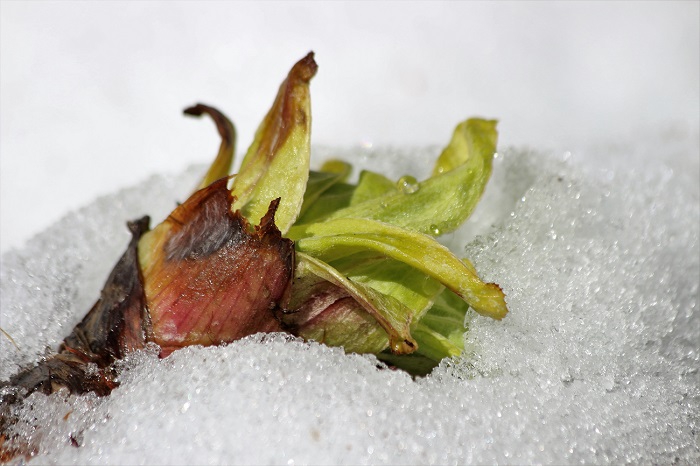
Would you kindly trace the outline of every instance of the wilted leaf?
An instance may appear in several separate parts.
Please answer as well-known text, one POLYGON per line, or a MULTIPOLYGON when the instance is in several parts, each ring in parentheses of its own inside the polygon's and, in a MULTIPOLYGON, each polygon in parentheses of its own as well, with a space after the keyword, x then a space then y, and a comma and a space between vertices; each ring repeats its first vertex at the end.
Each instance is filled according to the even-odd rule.
POLYGON ((177 209, 158 227, 157 242, 142 242, 139 246, 145 293, 152 323, 152 340, 161 346, 164 355, 183 346, 196 344, 209 345, 232 341, 254 333, 282 330, 272 311, 279 306, 284 306, 291 280, 294 261, 294 250, 292 241, 282 238, 273 221, 279 200, 272 201, 260 224, 252 233, 246 219, 238 212, 231 212, 232 197, 226 186, 228 179, 222 179, 195 194, 177 209))

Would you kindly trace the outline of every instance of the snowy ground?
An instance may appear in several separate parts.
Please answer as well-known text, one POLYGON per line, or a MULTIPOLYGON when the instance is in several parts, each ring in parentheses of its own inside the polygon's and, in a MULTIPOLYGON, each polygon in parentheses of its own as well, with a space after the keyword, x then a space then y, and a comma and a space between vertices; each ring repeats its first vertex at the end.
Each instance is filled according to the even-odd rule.
MULTIPOLYGON (((162 361, 150 352, 138 353, 123 363, 122 385, 106 398, 32 395, 23 416, 43 429, 27 433, 41 438, 41 452, 32 464, 237 464, 562 463, 697 463, 700 458, 700 378, 699 243, 700 213, 697 138, 648 137, 638 145, 592 154, 544 154, 516 148, 500 151, 485 198, 466 227, 445 239, 455 251, 471 258, 484 278, 501 284, 511 311, 501 323, 473 315, 464 358, 444 362, 428 377, 414 381, 404 373, 381 368, 372 356, 344 355, 341 350, 276 336, 254 337, 222 347, 185 349, 162 361), (596 164, 599 160, 632 155, 645 162, 641 168, 596 164)), ((20 250, 3 255, 1 306, 3 328, 13 336, 19 348, 0 338, 0 377, 5 377, 63 339, 96 297, 103 279, 129 239, 122 221, 148 212, 160 219, 193 185, 203 167, 172 177, 153 177, 131 188, 100 199, 60 221, 20 250)), ((438 149, 318 149, 314 153, 316 160, 335 155, 395 176, 410 166, 413 174, 421 174, 438 149)))

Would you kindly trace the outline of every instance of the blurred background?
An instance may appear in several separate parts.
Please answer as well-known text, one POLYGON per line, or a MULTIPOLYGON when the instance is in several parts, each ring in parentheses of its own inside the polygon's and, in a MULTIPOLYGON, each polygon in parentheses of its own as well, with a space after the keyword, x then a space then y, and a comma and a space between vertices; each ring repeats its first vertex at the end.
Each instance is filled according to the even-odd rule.
MULTIPOLYGON (((500 146, 517 146, 558 153, 586 154, 593 147, 611 147, 654 135, 667 138, 698 138, 700 116, 700 1, 550 2, 261 2, 1 1, 0 10, 0 250, 15 248, 68 212, 91 202, 95 197, 141 181, 154 173, 177 173, 193 163, 209 163, 220 143, 212 121, 181 116, 183 108, 200 101, 217 107, 230 116, 238 128, 238 153, 244 152, 291 64, 313 49, 320 69, 312 84, 313 143, 331 146, 446 144, 456 123, 472 115, 500 119, 500 146)), ((631 154, 623 164, 644 163, 631 154)), ((698 153, 683 156, 700 159, 698 153)))

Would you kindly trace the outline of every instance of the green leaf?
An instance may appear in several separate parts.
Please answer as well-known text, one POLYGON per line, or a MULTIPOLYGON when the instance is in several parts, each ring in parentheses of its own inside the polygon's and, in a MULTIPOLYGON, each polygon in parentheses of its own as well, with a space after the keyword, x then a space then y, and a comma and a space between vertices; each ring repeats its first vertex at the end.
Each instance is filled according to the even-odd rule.
POLYGON ((311 118, 309 83, 318 68, 311 52, 305 57, 296 63, 281 86, 272 107, 258 128, 252 143, 231 186, 231 192, 235 198, 232 210, 241 210, 244 216, 255 223, 264 216, 271 201, 278 198, 282 199, 276 214, 276 223, 283 235, 298 217, 303 201, 309 173, 311 118))
POLYGON ((445 357, 451 357, 460 355, 464 347, 463 335, 467 330, 465 323, 465 317, 468 310, 468 305, 450 290, 444 290, 436 299, 432 306, 421 320, 416 325, 413 331, 420 346, 421 353, 438 361, 445 357))
POLYGON ((322 172, 311 171, 301 212, 296 224, 301 224, 317 222, 327 218, 335 212, 350 206, 381 195, 392 189, 396 190, 394 183, 382 175, 368 171, 362 171, 357 185, 344 183, 351 168, 350 164, 345 164, 341 167, 336 164, 340 163, 332 160, 329 168, 325 163, 322 172), (336 172, 325 172, 335 166, 336 172))
MULTIPOLYGON (((342 287, 325 279, 327 264, 323 263, 314 264, 301 255, 295 272, 293 292, 286 311, 278 312, 278 317, 288 331, 307 340, 314 340, 332 346, 342 346, 346 352, 365 353, 375 353, 385 350, 389 345, 389 337, 373 316, 369 313, 342 287)), ((331 269, 330 274, 335 275, 331 269)))
POLYGON ((405 263, 371 251, 351 255, 329 263, 342 274, 353 281, 368 286, 381 293, 392 297, 411 309, 414 314, 414 321, 421 318, 444 287, 436 280, 428 276, 423 272, 405 263))
POLYGON ((422 347, 419 354, 439 362, 446 357, 452 357, 459 356, 463 348, 463 345, 458 345, 453 341, 421 322, 412 330, 421 343, 422 347))
POLYGON ((341 182, 339 182, 332 185, 322 192, 314 202, 310 203, 302 212, 298 219, 296 224, 289 229, 288 234, 289 237, 295 237, 299 235, 294 231, 298 229, 298 225, 314 223, 321 221, 332 213, 349 205, 356 186, 341 182))
POLYGON ((355 205, 360 204, 366 201, 375 199, 388 193, 396 191, 396 185, 389 179, 383 175, 367 170, 363 170, 360 174, 358 183, 351 200, 350 205, 355 205))
POLYGON ((433 176, 420 183, 404 182, 399 181, 400 189, 384 184, 384 193, 379 190, 361 196, 348 207, 336 211, 329 215, 327 219, 350 218, 364 218, 381 221, 405 228, 436 236, 452 231, 458 227, 471 215, 481 196, 491 173, 493 156, 496 148, 496 120, 469 119, 457 126, 449 144, 443 151, 436 165, 433 176))
POLYGON ((346 352, 367 353, 378 353, 389 347, 389 337, 374 317, 363 308, 345 289, 318 276, 306 266, 303 257, 294 277, 294 291, 287 310, 277 313, 278 317, 288 331, 307 340, 314 340, 332 346, 343 347, 346 352))
POLYGON ((466 303, 449 290, 445 290, 437 296, 434 303, 428 311, 421 319, 414 322, 411 331, 418 344, 418 350, 410 355, 397 355, 382 353, 376 355, 379 359, 402 369, 414 375, 426 375, 445 358, 460 356, 464 349, 464 333, 468 330, 465 324, 465 317, 469 307, 466 303))
POLYGON ((328 202, 318 202, 321 196, 334 186, 346 180, 349 175, 352 168, 350 164, 340 161, 328 161, 321 169, 321 171, 310 171, 299 216, 299 218, 303 218, 306 212, 311 208, 315 206, 323 206, 328 202))
POLYGON ((342 218, 306 226, 302 231, 305 236, 297 241, 297 250, 329 262, 363 250, 372 250, 405 263, 434 278, 457 294, 479 313, 500 320, 508 313, 503 293, 498 285, 481 281, 472 267, 461 261, 448 249, 429 236, 372 220, 342 218))
POLYGON ((297 250, 327 262, 336 260, 364 250, 372 250, 407 264, 419 270, 438 281, 457 294, 479 313, 500 320, 506 315, 507 310, 503 293, 497 284, 482 282, 474 272, 473 268, 461 261, 445 247, 429 236, 373 220, 340 218, 310 225, 295 231, 303 235, 297 241, 297 250))
POLYGON ((471 118, 459 124, 455 129, 451 140, 447 147, 443 150, 436 163, 433 170, 433 176, 437 176, 469 163, 476 163, 477 166, 481 164, 478 159, 482 159, 490 175, 492 158, 495 153, 497 141, 496 120, 488 120, 476 118, 471 118))
MULTIPOLYGON (((400 302, 392 297, 381 293, 366 285, 352 281, 328 264, 318 259, 303 253, 297 252, 297 260, 296 277, 303 280, 311 274, 341 289, 351 298, 379 324, 388 337, 388 341, 391 351, 397 354, 406 354, 415 351, 416 344, 410 333, 410 326, 412 322, 414 313, 400 302)), ((357 348, 356 338, 366 338, 354 329, 348 327, 347 319, 338 319, 330 324, 343 328, 348 341, 341 346, 354 347, 357 352, 376 352, 376 348, 357 348)), ((308 301, 308 296, 297 296, 293 300, 290 307, 294 308, 295 303, 308 301)), ((310 293, 304 291, 310 288, 308 284, 300 288, 299 284, 295 282, 295 286, 305 295, 310 293)), ((326 319, 322 325, 327 328, 330 323, 326 319)), ((327 309, 323 308, 319 313, 320 315, 327 309)))

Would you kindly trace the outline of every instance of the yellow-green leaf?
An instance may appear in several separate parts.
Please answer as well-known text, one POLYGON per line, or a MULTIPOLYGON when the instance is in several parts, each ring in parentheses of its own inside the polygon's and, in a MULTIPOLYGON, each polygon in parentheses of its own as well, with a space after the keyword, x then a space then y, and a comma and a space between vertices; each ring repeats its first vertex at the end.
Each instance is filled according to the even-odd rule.
MULTIPOLYGON (((396 354, 407 354, 417 350, 417 344, 411 336, 409 329, 413 319, 414 312, 392 297, 379 292, 369 286, 350 280, 328 264, 318 259, 303 253, 297 252, 297 277, 312 274, 342 289, 377 322, 386 333, 391 351, 396 354)), ((353 329, 348 329, 347 336, 348 341, 343 346, 350 346, 359 352, 376 352, 376 348, 370 347, 357 349, 357 343, 353 339, 358 338, 364 340, 367 336, 354 334, 353 329)), ((332 323, 344 329, 348 324, 342 320, 332 323)), ((324 322, 325 327, 329 324, 324 322)))
POLYGON ((366 196, 364 202, 354 202, 348 207, 336 211, 329 215, 328 219, 347 218, 364 218, 376 220, 435 236, 452 231, 461 225, 471 214, 479 201, 491 173, 493 157, 495 153, 497 134, 495 120, 470 119, 458 125, 453 134, 452 139, 438 160, 433 176, 422 182, 404 182, 405 189, 387 189, 378 192, 376 196, 366 196))
POLYGON ((231 210, 241 210, 244 216, 255 223, 264 216, 271 201, 282 198, 276 216, 276 223, 281 232, 285 233, 298 217, 302 204, 309 173, 311 118, 309 83, 316 72, 317 66, 311 52, 293 66, 282 85, 270 110, 258 128, 253 142, 247 152, 231 188, 235 200, 231 210))
POLYGON ((341 218, 305 226, 301 232, 304 236, 297 240, 297 250, 327 262, 339 259, 364 250, 372 250, 405 263, 434 278, 461 297, 478 313, 500 320, 507 314, 507 310, 504 295, 499 286, 493 283, 484 283, 474 272, 473 268, 468 266, 432 237, 388 224, 372 220, 341 218))
POLYGON ((304 196, 302 205, 300 211, 299 218, 302 218, 309 209, 314 206, 318 207, 323 206, 327 202, 317 202, 321 196, 334 186, 346 180, 350 173, 351 169, 350 164, 339 161, 328 161, 321 169, 321 171, 310 171, 304 196))
POLYGON ((423 272, 403 262, 391 258, 374 251, 368 251, 359 253, 333 261, 330 264, 341 273, 353 281, 368 286, 381 293, 392 297, 411 309, 414 314, 414 321, 422 316, 432 304, 436 296, 445 287, 437 281, 423 272))

